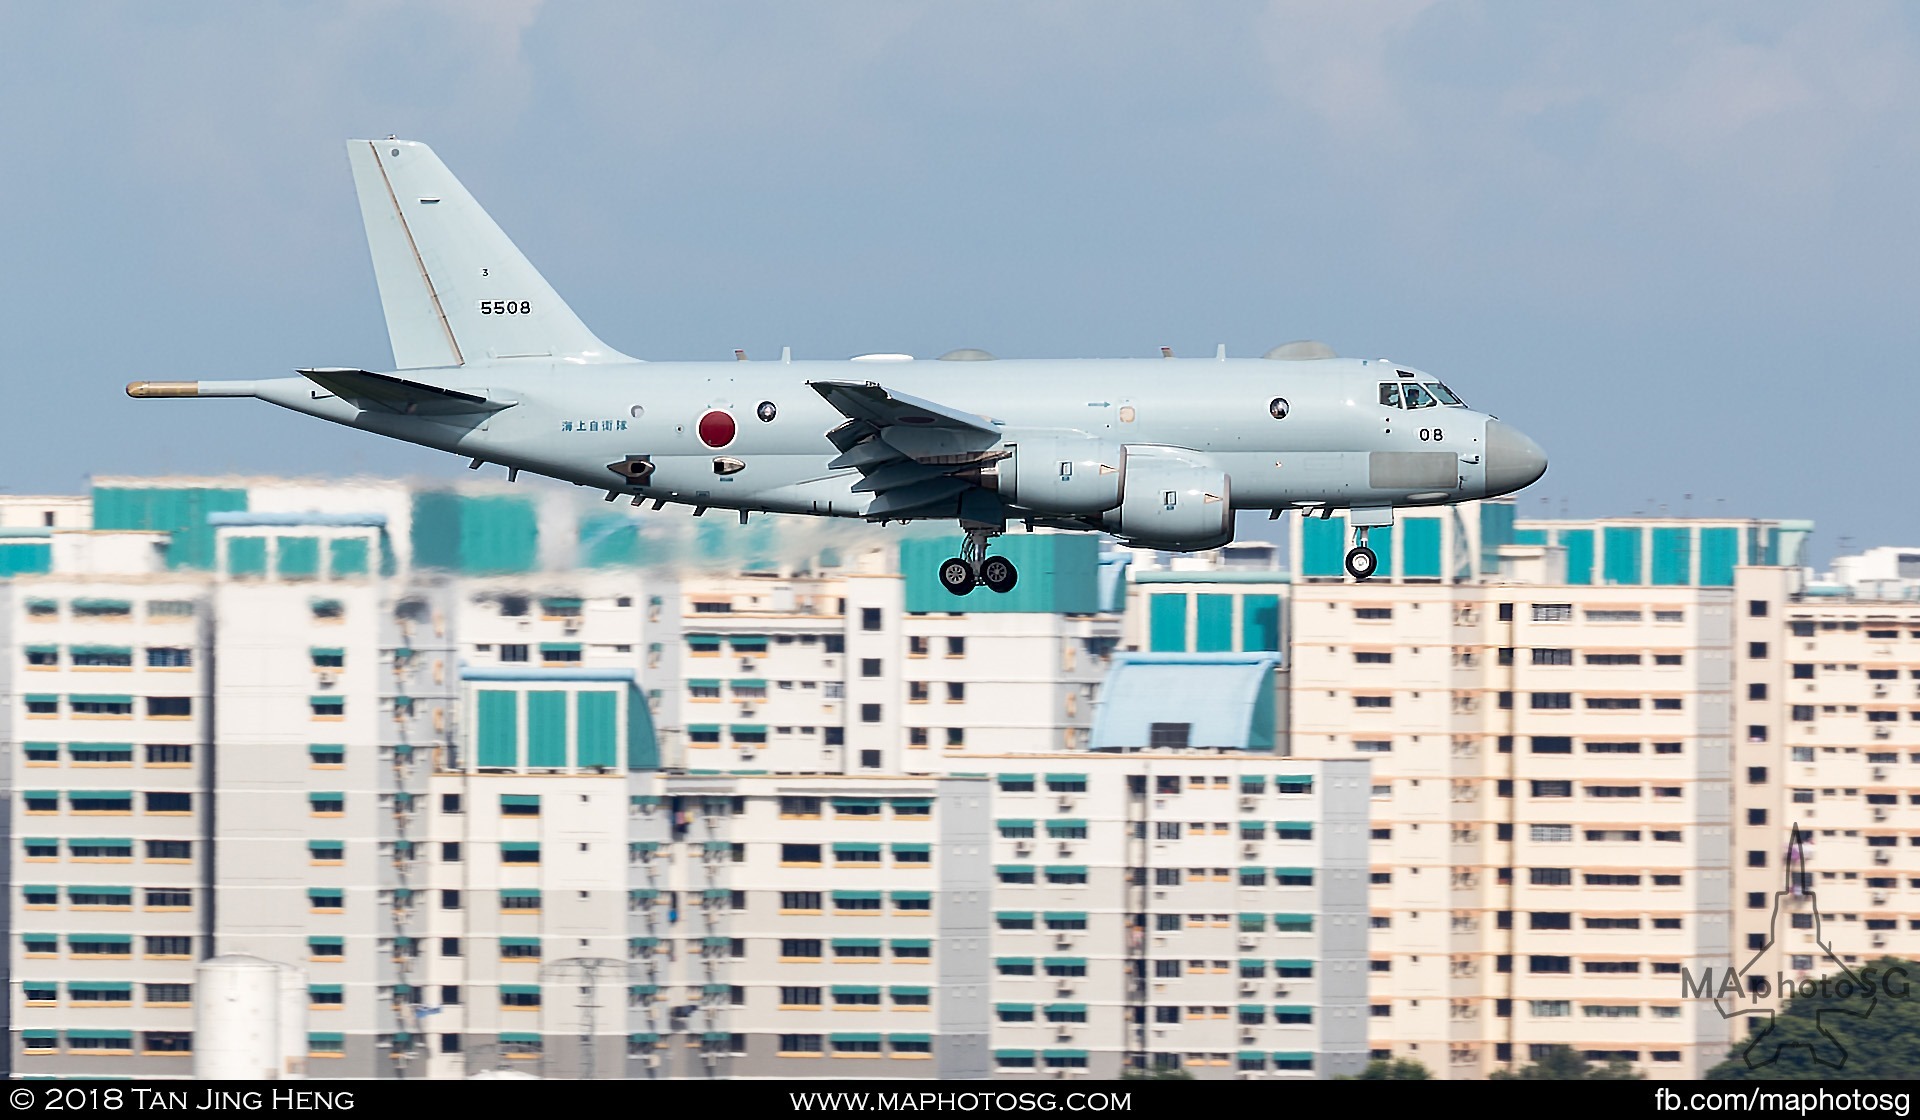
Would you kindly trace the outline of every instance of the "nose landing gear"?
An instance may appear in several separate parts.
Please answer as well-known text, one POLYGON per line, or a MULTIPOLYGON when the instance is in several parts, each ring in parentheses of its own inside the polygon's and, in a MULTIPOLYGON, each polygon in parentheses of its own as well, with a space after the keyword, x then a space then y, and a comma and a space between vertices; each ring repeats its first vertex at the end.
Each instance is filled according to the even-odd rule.
POLYGON ((1377 555, 1367 546, 1368 538, 1368 528, 1364 526, 1354 528, 1354 547, 1346 553, 1345 562, 1346 571, 1358 582, 1366 580, 1376 572, 1378 562, 1377 555))
POLYGON ((990 529, 969 527, 965 530, 966 536, 962 556, 949 559, 941 563, 938 573, 942 586, 957 597, 969 594, 976 585, 983 584, 993 592, 1003 594, 1013 589, 1019 576, 1015 567, 1006 557, 985 555, 991 537, 999 534, 990 529))

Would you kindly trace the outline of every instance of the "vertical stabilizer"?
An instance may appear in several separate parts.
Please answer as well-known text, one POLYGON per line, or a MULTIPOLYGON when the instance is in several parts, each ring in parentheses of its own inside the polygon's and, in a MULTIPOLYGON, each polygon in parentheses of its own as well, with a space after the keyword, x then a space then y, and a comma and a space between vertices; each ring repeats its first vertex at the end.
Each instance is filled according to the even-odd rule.
POLYGON ((350 160, 397 369, 433 368, 512 358, 560 359, 580 363, 628 360, 602 343, 567 306, 431 150, 418 142, 349 140, 350 160))

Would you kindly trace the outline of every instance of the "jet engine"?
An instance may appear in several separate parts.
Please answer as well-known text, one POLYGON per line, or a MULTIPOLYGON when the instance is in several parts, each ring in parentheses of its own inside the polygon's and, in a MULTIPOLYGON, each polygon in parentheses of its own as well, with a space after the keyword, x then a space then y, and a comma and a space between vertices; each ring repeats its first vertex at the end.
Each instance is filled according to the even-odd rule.
POLYGON ((1227 474, 1191 450, 1149 445, 1128 445, 1124 491, 1119 507, 1100 519, 1101 526, 1130 545, 1178 551, 1193 551, 1217 547, 1231 541, 1233 533, 1230 481, 1227 474))
POLYGON ((1045 514, 1084 516, 1104 513, 1120 505, 1125 477, 1125 450, 1119 444, 1072 430, 1010 432, 1004 444, 1011 454, 992 467, 994 483, 1002 499, 1012 506, 1045 514))

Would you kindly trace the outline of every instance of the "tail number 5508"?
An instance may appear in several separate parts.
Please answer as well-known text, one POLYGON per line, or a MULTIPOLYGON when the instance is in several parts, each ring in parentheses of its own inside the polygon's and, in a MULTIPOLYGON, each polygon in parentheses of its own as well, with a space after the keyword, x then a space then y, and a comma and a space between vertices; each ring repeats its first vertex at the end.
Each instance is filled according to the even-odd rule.
POLYGON ((479 304, 480 313, 484 315, 522 315, 530 313, 530 301, 496 300, 481 300, 479 304))

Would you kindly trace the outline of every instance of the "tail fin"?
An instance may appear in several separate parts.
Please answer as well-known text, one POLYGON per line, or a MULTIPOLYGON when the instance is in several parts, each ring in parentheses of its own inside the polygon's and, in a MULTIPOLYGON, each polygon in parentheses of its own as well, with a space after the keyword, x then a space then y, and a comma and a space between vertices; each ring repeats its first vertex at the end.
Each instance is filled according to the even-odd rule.
POLYGON ((397 370, 451 366, 492 359, 552 357, 577 362, 620 361, 626 357, 604 345, 575 315, 425 143, 389 139, 385 141, 349 140, 350 159, 397 370))

